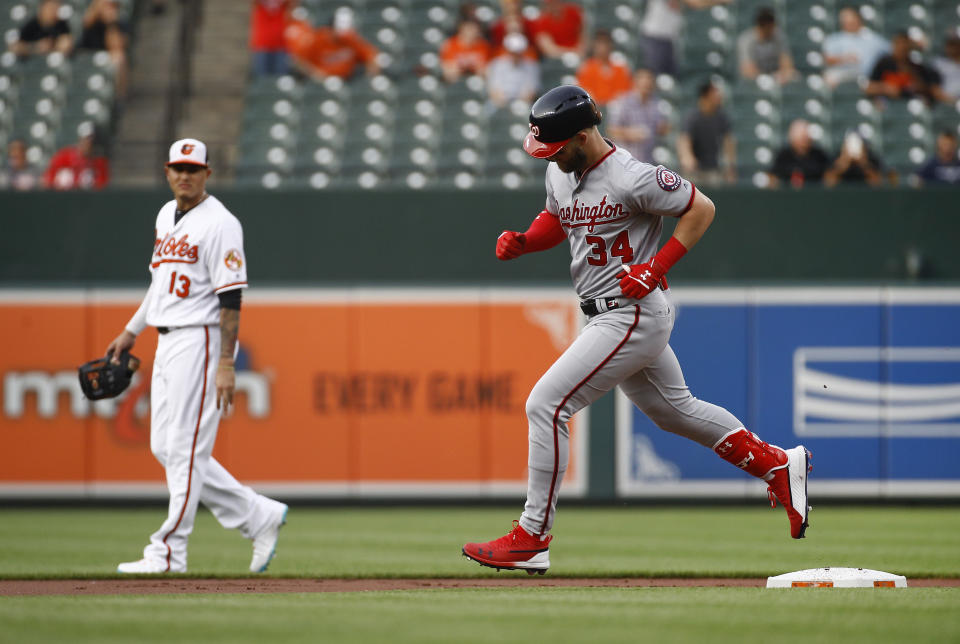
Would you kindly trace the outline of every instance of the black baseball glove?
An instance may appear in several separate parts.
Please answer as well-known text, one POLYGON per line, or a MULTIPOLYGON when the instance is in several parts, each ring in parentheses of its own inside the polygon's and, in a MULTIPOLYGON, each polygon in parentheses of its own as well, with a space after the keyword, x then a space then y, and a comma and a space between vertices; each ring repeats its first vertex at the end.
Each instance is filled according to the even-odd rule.
POLYGON ((87 362, 78 368, 81 389, 88 399, 93 400, 116 397, 128 387, 132 377, 140 365, 140 360, 126 351, 122 351, 118 356, 119 364, 114 364, 109 357, 100 358, 87 362))

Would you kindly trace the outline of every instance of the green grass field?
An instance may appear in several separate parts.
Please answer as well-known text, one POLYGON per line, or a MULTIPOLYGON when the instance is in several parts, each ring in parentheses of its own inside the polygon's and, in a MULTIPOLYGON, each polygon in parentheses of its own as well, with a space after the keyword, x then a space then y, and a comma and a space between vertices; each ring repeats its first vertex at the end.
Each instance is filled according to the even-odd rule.
MULTIPOLYGON (((960 588, 766 590, 751 588, 519 588, 299 594, 0 597, 0 642, 166 642, 173 641, 256 642, 639 642, 843 641, 848 642, 960 642, 960 588)), ((784 512, 758 508, 684 508, 562 509, 556 524, 550 576, 764 576, 818 566, 860 566, 916 577, 960 577, 960 511, 956 508, 825 507, 813 511, 807 540, 789 540, 784 512)), ((498 573, 464 560, 458 551, 465 540, 486 540, 507 532, 517 508, 295 508, 291 510, 270 575, 280 577, 482 577, 525 573, 498 573)), ((163 519, 163 510, 0 509, 0 578, 110 577, 118 562, 138 558, 147 536, 163 519)), ((250 554, 250 542, 220 528, 210 514, 201 512, 191 538, 190 576, 245 576, 250 554)))

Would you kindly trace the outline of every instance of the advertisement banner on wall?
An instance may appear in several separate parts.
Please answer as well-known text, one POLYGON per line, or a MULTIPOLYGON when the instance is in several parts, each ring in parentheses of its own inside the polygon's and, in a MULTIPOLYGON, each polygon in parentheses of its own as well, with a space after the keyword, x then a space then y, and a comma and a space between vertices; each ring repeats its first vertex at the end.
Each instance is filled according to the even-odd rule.
MULTIPOLYGON (((296 496, 422 496, 426 497, 499 496, 522 497, 526 482, 527 430, 524 407, 527 394, 544 371, 576 335, 582 320, 576 301, 566 290, 423 289, 409 290, 284 290, 252 289, 243 296, 235 408, 220 424, 214 456, 242 481, 266 492, 296 496)), ((0 381, 3 403, 0 433, 5 448, 0 454, 0 496, 57 495, 107 497, 130 495, 165 495, 162 470, 149 449, 150 374, 157 332, 145 330, 133 351, 144 363, 127 392, 117 399, 89 403, 79 390, 76 366, 101 354, 137 308, 142 291, 30 291, 0 290, 0 381)), ((585 493, 587 414, 572 420, 571 464, 563 492, 572 496, 585 493)))
MULTIPOLYGON (((812 496, 960 496, 960 289, 865 288, 719 289, 678 289, 674 296, 678 313, 671 341, 693 396, 725 407, 765 440, 787 448, 802 443, 813 453, 812 496)), ((701 446, 659 429, 621 395, 617 399, 618 494, 637 497, 690 496, 754 497, 764 495, 765 484, 738 471, 701 446)))

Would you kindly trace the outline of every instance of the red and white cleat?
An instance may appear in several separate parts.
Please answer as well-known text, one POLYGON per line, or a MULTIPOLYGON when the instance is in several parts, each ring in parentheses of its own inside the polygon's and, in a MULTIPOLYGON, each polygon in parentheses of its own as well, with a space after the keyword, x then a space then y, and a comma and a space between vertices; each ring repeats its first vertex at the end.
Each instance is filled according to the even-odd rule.
POLYGON ((515 519, 513 531, 504 536, 486 543, 466 543, 461 550, 465 556, 484 566, 500 569, 524 569, 530 574, 544 574, 550 566, 548 546, 553 536, 548 536, 542 539, 538 536, 528 534, 515 519))
POLYGON ((786 466, 773 471, 773 476, 768 482, 768 496, 772 507, 775 508, 778 500, 785 508, 789 519, 791 536, 796 539, 804 538, 807 526, 810 507, 808 503, 807 487, 808 475, 812 469, 810 452, 801 445, 785 451, 788 459, 786 466))

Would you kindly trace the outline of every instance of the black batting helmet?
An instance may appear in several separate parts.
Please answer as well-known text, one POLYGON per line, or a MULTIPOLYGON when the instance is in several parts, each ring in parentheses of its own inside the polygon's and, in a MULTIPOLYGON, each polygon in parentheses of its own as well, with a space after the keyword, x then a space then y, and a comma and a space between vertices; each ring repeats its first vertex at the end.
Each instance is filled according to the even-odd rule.
POLYGON ((530 130, 523 143, 524 150, 533 157, 540 158, 550 157, 563 147, 578 131, 600 124, 602 116, 595 102, 585 90, 580 87, 571 85, 562 85, 550 90, 540 97, 532 106, 529 119, 530 130))

